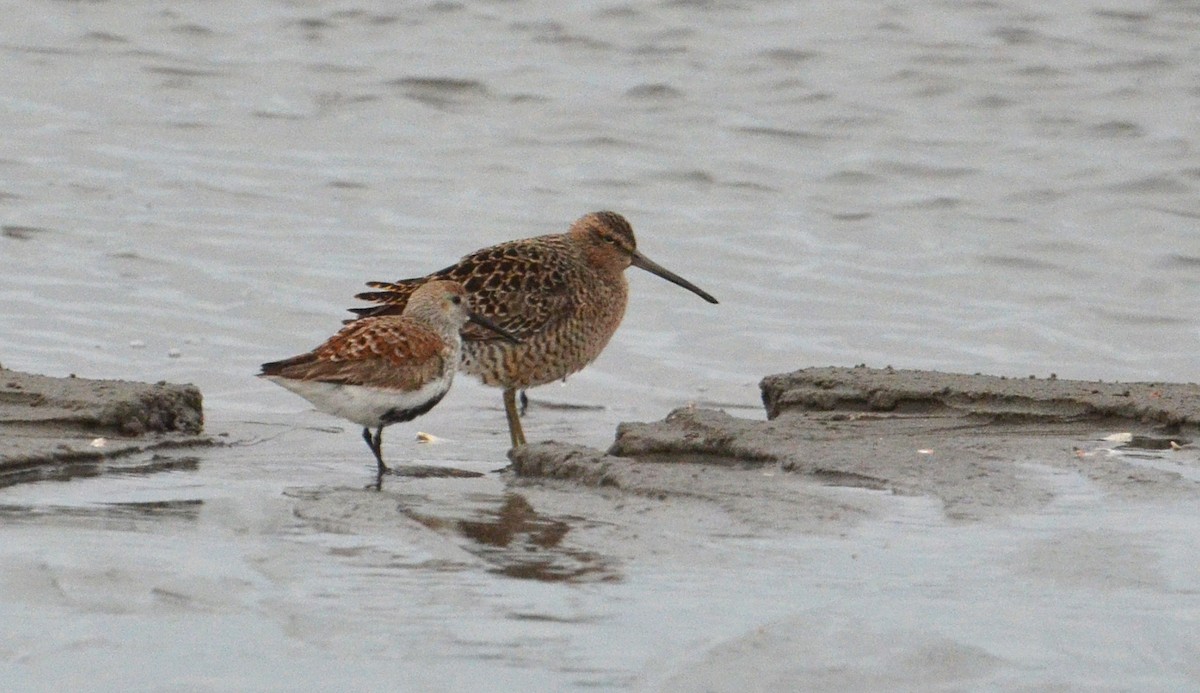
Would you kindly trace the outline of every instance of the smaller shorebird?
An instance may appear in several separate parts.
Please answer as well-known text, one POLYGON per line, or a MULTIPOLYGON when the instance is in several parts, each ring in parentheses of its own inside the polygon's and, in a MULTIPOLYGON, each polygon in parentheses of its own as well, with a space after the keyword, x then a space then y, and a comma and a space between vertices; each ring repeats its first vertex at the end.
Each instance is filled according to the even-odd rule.
POLYGON ((474 309, 520 339, 516 344, 503 343, 493 335, 471 327, 464 330, 461 368, 489 385, 502 388, 512 447, 526 444, 516 404, 516 391, 564 379, 596 360, 622 321, 629 295, 624 270, 634 265, 681 287, 714 304, 718 300, 691 283, 654 262, 639 251, 630 223, 620 214, 606 210, 587 214, 575 221, 567 232, 511 241, 472 252, 453 265, 423 277, 390 282, 368 282, 377 291, 361 293, 355 297, 382 305, 350 309, 363 317, 402 313, 421 287, 434 280, 455 280, 465 287, 474 309))
POLYGON ((362 436, 376 458, 379 478, 388 471, 381 450, 382 429, 391 424, 409 421, 431 410, 449 390, 460 359, 461 345, 460 329, 470 320, 516 343, 517 339, 489 320, 470 311, 465 290, 457 281, 430 281, 414 292, 401 315, 366 318, 349 324, 313 351, 280 361, 263 364, 259 375, 307 399, 319 410, 363 426, 362 436))

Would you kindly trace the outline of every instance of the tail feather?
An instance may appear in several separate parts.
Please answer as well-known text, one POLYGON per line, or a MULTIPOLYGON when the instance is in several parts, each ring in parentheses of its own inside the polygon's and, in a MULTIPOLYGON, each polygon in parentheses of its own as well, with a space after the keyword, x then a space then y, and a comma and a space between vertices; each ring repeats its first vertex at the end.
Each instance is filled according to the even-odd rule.
POLYGON ((381 291, 359 293, 355 297, 365 300, 406 300, 410 294, 430 279, 426 277, 401 280, 394 282, 372 281, 366 282, 367 286, 381 291))
POLYGON ((409 298, 416 289, 428 280, 426 278, 415 278, 393 282, 373 281, 367 282, 367 286, 380 290, 356 294, 354 298, 377 304, 372 306, 356 307, 347 309, 359 317, 343 322, 351 322, 359 318, 386 315, 398 315, 402 314, 409 298))
POLYGON ((378 291, 376 292, 365 292, 354 295, 356 299, 377 303, 406 303, 412 291, 397 292, 399 291, 378 291))
POLYGON ((310 361, 314 358, 311 352, 278 361, 265 363, 260 366, 261 369, 260 376, 266 376, 281 375, 283 370, 294 365, 310 361))
POLYGON ((364 318, 394 315, 402 315, 405 307, 405 303, 386 303, 384 304, 371 306, 350 308, 348 311, 355 313, 356 317, 343 320, 343 324, 348 324, 364 318))

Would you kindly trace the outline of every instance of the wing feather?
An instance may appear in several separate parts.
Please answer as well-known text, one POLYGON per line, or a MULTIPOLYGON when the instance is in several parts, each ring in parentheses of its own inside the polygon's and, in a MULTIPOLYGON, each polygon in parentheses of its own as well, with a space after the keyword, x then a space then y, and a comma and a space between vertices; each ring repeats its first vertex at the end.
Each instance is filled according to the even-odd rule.
POLYGON ((439 335, 409 318, 392 316, 359 319, 345 326, 336 334, 311 352, 288 359, 263 365, 263 374, 290 378, 351 385, 366 385, 408 391, 412 391, 445 374, 451 349, 439 335))
MULTIPOLYGON (((379 290, 359 294, 355 297, 381 305, 351 309, 364 317, 401 313, 411 293, 421 284, 432 279, 450 279, 462 283, 468 294, 472 310, 519 338, 526 338, 542 331, 548 323, 577 311, 577 299, 569 288, 583 270, 582 262, 573 262, 564 237, 559 234, 504 243, 477 251, 464 257, 457 263, 425 277, 400 280, 396 282, 369 282, 368 286, 379 290)), ((469 323, 462 330, 463 338, 472 341, 489 341, 502 338, 496 333, 469 323)))

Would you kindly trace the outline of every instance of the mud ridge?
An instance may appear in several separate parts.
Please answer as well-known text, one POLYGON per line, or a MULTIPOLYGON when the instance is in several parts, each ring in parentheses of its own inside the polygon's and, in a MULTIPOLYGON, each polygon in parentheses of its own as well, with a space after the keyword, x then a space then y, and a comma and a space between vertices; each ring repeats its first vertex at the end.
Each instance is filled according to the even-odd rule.
POLYGON ((97 380, 71 377, 61 378, 4 370, 0 370, 0 450, 0 476, 58 465, 107 460, 152 451, 214 444, 213 438, 203 435, 202 395, 195 386, 160 383, 153 384, 113 380, 97 380))
POLYGON ((517 477, 566 480, 584 485, 650 495, 726 498, 739 487, 763 498, 769 489, 800 478, 812 484, 936 497, 949 518, 974 519, 1036 508, 1056 498, 1051 476, 1065 470, 1116 494, 1140 496, 1184 494, 1194 496, 1200 491, 1200 475, 1194 474, 1197 452, 1191 443, 1200 425, 1200 387, 1188 383, 1109 383, 1047 379, 1010 379, 992 376, 857 367, 808 369, 765 378, 761 385, 767 421, 745 420, 714 409, 680 408, 656 423, 621 423, 607 452, 558 443, 537 443, 509 453, 517 477))

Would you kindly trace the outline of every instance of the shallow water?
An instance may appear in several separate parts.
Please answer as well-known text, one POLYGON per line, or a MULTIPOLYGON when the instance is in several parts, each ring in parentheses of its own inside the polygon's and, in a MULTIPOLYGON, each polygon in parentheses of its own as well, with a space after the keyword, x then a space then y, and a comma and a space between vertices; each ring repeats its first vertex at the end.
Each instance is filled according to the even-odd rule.
MULTIPOLYGON (((584 211, 611 207, 631 218, 643 252, 722 299, 716 307, 635 269, 627 319, 600 360, 566 384, 534 390, 527 435, 605 447, 617 421, 659 419, 674 407, 696 402, 759 418, 758 378, 803 366, 862 363, 1022 376, 1193 381, 1200 375, 1200 234, 1199 10, 1191 3, 918 2, 901 5, 760 3, 431 3, 415 8, 368 0, 327 3, 250 1, 189 4, 27 3, 0 26, 0 119, 0 364, 43 374, 194 382, 204 391, 208 429, 236 445, 198 452, 194 468, 33 484, 2 489, 3 677, 24 688, 327 689, 395 683, 414 689, 688 687, 679 674, 710 649, 753 633, 816 625, 829 647, 803 650, 812 671, 856 671, 862 678, 798 678, 814 689, 869 690, 886 681, 924 690, 953 685, 1179 688, 1196 682, 1194 509, 1170 506, 1155 516, 1180 518, 1132 537, 1158 572, 1097 585, 1104 561, 1074 581, 1007 558, 1016 547, 1084 536, 1106 560, 1122 553, 1101 539, 1136 522, 1144 508, 1099 498, 998 526, 946 527, 934 509, 898 499, 886 518, 823 536, 787 531, 727 537, 708 507, 678 510, 648 553, 620 553, 621 527, 591 526, 621 502, 596 493, 511 489, 496 477, 397 482, 381 495, 360 494, 369 461, 357 434, 252 375, 259 363, 310 348, 334 330, 366 280, 420 275, 494 241, 561 230, 584 211), (516 492, 541 514, 518 543, 560 532, 552 571, 581 571, 579 581, 512 579, 504 559, 455 527, 494 520, 516 492), (935 680, 902 675, 928 659, 960 662, 935 680), (882 652, 895 640, 915 643, 891 660, 882 652)), ((507 437, 498 393, 463 379, 431 415, 390 430, 384 446, 396 457, 489 472, 502 466, 507 437), (437 446, 411 443, 417 428, 444 438, 437 446)))

